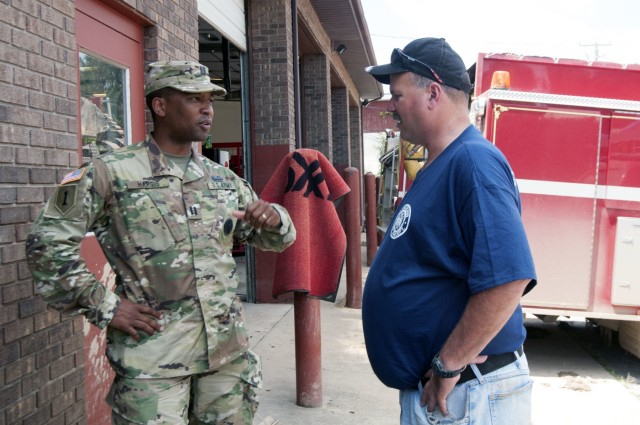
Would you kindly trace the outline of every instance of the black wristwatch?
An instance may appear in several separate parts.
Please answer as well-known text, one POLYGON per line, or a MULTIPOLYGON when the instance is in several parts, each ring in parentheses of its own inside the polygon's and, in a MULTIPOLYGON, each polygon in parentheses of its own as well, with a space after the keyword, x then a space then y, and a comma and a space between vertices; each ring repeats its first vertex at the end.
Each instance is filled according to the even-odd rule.
POLYGON ((438 353, 433 359, 431 365, 432 372, 436 375, 443 378, 452 378, 458 376, 466 367, 466 365, 459 369, 455 370, 446 370, 440 359, 440 354, 438 353))

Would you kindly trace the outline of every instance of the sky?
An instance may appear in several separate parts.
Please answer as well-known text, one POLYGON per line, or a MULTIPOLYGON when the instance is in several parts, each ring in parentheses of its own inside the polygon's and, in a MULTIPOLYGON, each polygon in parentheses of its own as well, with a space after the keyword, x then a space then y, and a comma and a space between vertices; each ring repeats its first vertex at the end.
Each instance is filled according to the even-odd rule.
MULTIPOLYGON (((394 47, 403 47, 414 39, 424 37, 444 37, 460 55, 468 68, 476 62, 479 53, 511 53, 520 55, 607 61, 625 64, 640 64, 640 0, 455 0, 361 0, 378 65, 388 63, 394 47)), ((376 134, 365 134, 365 171, 378 172, 379 168, 377 145, 380 141, 376 134)), ((389 86, 383 84, 383 88, 388 94, 389 86)))
POLYGON ((640 64, 640 0, 539 0, 533 1, 511 0, 446 0, 437 2, 429 0, 361 0, 378 64, 388 63, 392 49, 396 47, 403 47, 414 39, 424 37, 444 37, 459 54, 468 68, 476 62, 479 53, 512 53, 521 55, 606 61, 627 64, 640 64))

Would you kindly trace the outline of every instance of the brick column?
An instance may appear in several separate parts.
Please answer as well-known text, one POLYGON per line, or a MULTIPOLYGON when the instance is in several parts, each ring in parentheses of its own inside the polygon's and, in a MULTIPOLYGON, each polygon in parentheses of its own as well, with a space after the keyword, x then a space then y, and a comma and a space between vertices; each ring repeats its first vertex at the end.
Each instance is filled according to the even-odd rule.
POLYGON ((350 146, 350 166, 360 169, 361 175, 364 175, 363 141, 361 110, 360 105, 349 108, 350 146))
POLYGON ((346 88, 333 88, 331 91, 332 125, 333 153, 333 165, 340 171, 347 167, 351 166, 350 137, 350 125, 348 101, 348 93, 346 88))
POLYGON ((350 144, 349 146, 350 152, 350 166, 357 168, 360 172, 360 183, 361 185, 360 198, 362 217, 362 222, 364 223, 365 206, 364 201, 364 196, 365 192, 364 187, 364 170, 363 137, 361 115, 362 109, 361 111, 360 105, 349 107, 350 144))
POLYGON ((301 56, 301 73, 302 109, 303 143, 304 147, 317 150, 333 162, 332 117, 331 106, 332 108, 330 82, 330 64, 328 58, 322 55, 301 56))
MULTIPOLYGON (((283 158, 291 151, 295 149, 295 119, 294 68, 295 58, 293 52, 292 19, 291 0, 250 0, 247 8, 249 27, 248 37, 251 90, 251 131, 252 185, 258 194, 260 193, 283 158)), ((292 298, 282 297, 277 300, 272 299, 272 290, 276 253, 255 250, 255 262, 256 302, 290 302, 292 298)))
POLYGON ((292 150, 295 146, 295 116, 294 81, 294 56, 292 50, 292 14, 290 0, 252 0, 249 11, 250 33, 249 47, 251 79, 251 104, 253 123, 253 142, 255 146, 278 145, 288 145, 292 150))

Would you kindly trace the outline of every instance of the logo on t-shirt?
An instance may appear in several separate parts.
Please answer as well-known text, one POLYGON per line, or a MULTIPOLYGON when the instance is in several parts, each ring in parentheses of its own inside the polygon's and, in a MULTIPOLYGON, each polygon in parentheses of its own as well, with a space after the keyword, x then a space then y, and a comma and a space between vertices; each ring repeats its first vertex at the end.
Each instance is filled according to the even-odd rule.
POLYGON ((411 215, 411 208, 409 204, 405 204, 397 214, 390 232, 390 236, 392 239, 396 239, 401 236, 405 233, 409 226, 411 215))

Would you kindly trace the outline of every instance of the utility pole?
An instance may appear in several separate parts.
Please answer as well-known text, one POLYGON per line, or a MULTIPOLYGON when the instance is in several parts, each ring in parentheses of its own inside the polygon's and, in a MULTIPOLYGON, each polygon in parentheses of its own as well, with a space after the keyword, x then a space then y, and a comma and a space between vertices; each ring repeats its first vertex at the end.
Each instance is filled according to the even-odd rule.
POLYGON ((601 43, 595 42, 591 44, 582 44, 581 42, 580 46, 585 47, 593 47, 594 51, 594 56, 593 61, 598 61, 600 57, 600 47, 606 47, 611 46, 611 42, 605 43, 601 43))

